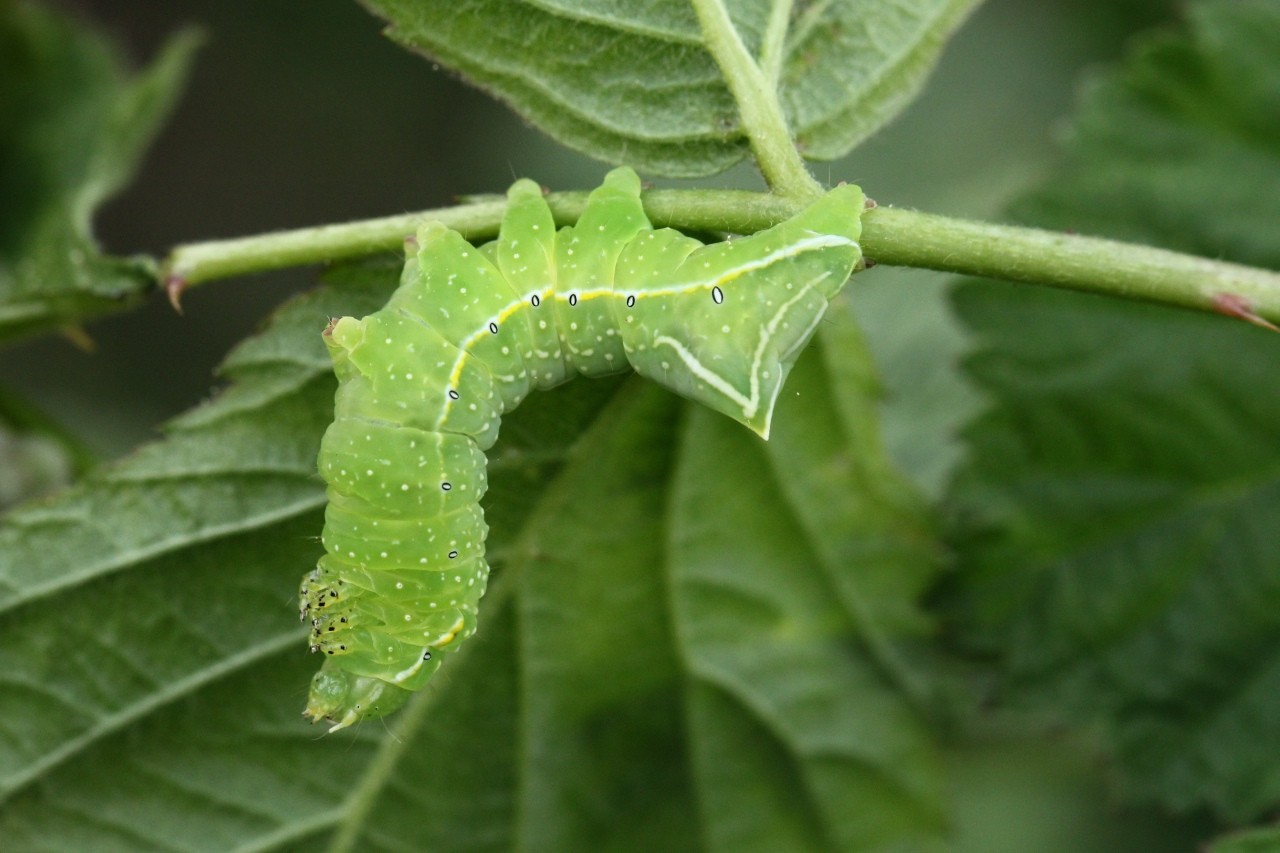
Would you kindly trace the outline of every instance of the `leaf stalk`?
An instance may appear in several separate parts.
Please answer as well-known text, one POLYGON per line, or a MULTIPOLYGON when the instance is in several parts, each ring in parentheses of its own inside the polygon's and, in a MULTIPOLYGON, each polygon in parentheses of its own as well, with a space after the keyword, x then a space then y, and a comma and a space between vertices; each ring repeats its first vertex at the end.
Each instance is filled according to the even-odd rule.
MULTIPOLYGON (((766 73, 747 50, 721 0, 693 0, 692 4, 702 27, 704 44, 717 63, 738 107, 739 115, 757 164, 770 188, 776 195, 803 200, 811 200, 821 194, 822 188, 809 173, 793 142, 778 96, 772 73, 766 73)), ((786 31, 775 16, 771 21, 768 49, 774 51, 786 31)))

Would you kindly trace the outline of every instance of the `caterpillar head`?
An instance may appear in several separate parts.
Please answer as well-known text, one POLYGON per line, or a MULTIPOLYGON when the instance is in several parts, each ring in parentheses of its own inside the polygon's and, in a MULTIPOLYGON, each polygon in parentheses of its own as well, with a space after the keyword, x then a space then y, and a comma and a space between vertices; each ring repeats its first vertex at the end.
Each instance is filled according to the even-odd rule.
POLYGON ((412 694, 408 691, 380 679, 358 675, 339 669, 323 666, 312 679, 308 703, 303 715, 314 723, 326 718, 334 724, 328 729, 331 733, 347 727, 360 720, 384 716, 400 708, 412 694))

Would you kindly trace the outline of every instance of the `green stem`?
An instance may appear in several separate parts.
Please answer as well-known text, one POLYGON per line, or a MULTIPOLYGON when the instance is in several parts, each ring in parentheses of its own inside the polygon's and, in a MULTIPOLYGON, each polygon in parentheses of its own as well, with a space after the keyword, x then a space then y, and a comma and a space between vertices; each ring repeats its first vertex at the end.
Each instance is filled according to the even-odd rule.
MULTIPOLYGON (((484 240, 496 235, 505 204, 503 198, 376 219, 261 234, 248 237, 192 243, 173 248, 162 269, 163 278, 175 280, 185 287, 208 281, 262 271, 344 260, 403 249, 404 240, 415 233, 421 223, 434 219, 462 233, 469 240, 484 240)), ((654 190, 644 193, 645 208, 655 226, 673 226, 696 231, 751 233, 774 225, 801 209, 802 205, 769 194, 728 190, 654 190)), ((585 206, 587 194, 582 192, 553 193, 547 199, 558 225, 575 223, 585 206)))
POLYGON ((762 42, 758 64, 765 81, 772 91, 776 91, 780 82, 785 55, 786 40, 793 10, 792 0, 774 0, 762 42))
POLYGON ((956 219, 894 208, 877 208, 864 214, 863 248, 865 255, 879 263, 920 268, 1050 286, 1224 313, 1257 322, 1261 318, 1280 323, 1280 273, 1151 247, 1099 238, 956 219))
MULTIPOLYGON (((953 219, 908 210, 880 207, 864 213, 862 242, 865 255, 879 264, 914 267, 1052 286, 1234 314, 1248 319, 1250 313, 1280 323, 1280 273, 1133 244, 1035 229, 953 219)), ((264 270, 345 259, 399 249, 421 222, 434 218, 476 240, 495 235, 505 202, 487 200, 457 207, 365 221, 175 247, 165 266, 166 274, 185 285, 264 270)), ((803 203, 768 194, 721 190, 654 190, 644 193, 645 207, 655 225, 697 230, 749 233, 771 226, 801 210, 803 203)), ((558 224, 574 222, 585 204, 586 193, 558 193, 547 197, 558 224)))
MULTIPOLYGON (((737 105, 742 123, 757 163, 767 183, 775 194, 794 199, 812 199, 821 193, 821 187, 808 172, 793 142, 774 86, 743 44, 721 0, 691 0, 701 25, 704 42, 720 69, 737 105)), ((771 21, 771 41, 779 41, 782 36, 771 21)))

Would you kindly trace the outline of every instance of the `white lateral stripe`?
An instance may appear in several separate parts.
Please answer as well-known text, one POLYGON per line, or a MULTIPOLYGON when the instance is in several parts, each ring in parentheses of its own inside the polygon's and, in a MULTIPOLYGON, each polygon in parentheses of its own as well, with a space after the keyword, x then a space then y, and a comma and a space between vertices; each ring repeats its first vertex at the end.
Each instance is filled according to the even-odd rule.
POLYGON ((755 383, 753 379, 753 393, 751 398, 746 397, 722 377, 704 366, 680 341, 667 336, 659 336, 654 339, 654 345, 667 345, 672 347, 694 375, 703 380, 742 407, 744 417, 749 419, 754 415, 758 405, 757 395, 754 389, 755 383))
MULTIPOLYGON (((790 307, 805 297, 822 281, 830 274, 824 272, 801 287, 795 296, 783 303, 769 322, 761 331, 761 335, 754 354, 750 373, 752 401, 759 401, 759 380, 761 364, 767 346, 790 307)), ((821 312, 805 332, 806 337, 821 320, 821 312)), ((754 407, 746 416, 751 417, 754 413, 754 407)), ((780 390, 781 382, 775 387, 780 390)))
POLYGON ((767 267, 781 260, 787 259, 811 250, 839 247, 852 247, 860 249, 859 242, 841 236, 816 233, 811 236, 795 243, 790 244, 763 257, 727 270, 713 278, 688 283, 683 286, 640 290, 620 290, 614 291, 619 297, 634 296, 641 299, 653 296, 675 295, 722 285, 743 274, 767 267))
MULTIPOLYGON (((715 277, 674 287, 629 291, 617 290, 610 286, 578 291, 579 301, 611 296, 623 299, 631 295, 639 300, 714 288, 740 276, 810 251, 839 247, 860 247, 857 241, 841 236, 813 232, 809 237, 786 245, 765 256, 724 271, 715 277)), ((787 309, 830 274, 824 273, 801 288, 799 293, 780 307, 778 312, 762 332, 753 360, 751 371, 751 395, 747 398, 719 375, 705 367, 694 355, 675 339, 664 336, 655 339, 654 343, 671 345, 693 373, 740 405, 746 418, 753 417, 759 406, 759 371, 764 351, 787 309)), ((502 308, 494 318, 485 322, 459 345, 460 352, 450 372, 452 382, 456 383, 467 360, 472 357, 470 347, 487 335, 489 322, 504 320, 528 304, 531 296, 537 295, 542 299, 565 301, 569 295, 560 293, 554 284, 529 291, 502 308)), ((436 423, 438 429, 451 413, 454 401, 446 399, 436 423)))

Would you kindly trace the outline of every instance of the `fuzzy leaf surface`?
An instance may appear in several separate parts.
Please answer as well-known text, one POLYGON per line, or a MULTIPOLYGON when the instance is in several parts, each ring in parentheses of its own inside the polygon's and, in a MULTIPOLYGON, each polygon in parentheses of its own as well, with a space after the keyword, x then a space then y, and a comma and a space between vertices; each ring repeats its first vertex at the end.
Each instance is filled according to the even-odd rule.
MULTIPOLYGON (((737 107, 711 55, 703 47, 700 26, 690 3, 677 0, 636 3, 593 0, 472 0, 428 4, 413 0, 360 0, 371 11, 389 22, 388 34, 399 43, 428 56, 509 104, 520 115, 565 145, 604 161, 629 164, 651 173, 685 177, 714 174, 741 160, 749 152, 737 107)), ((978 0, 848 0, 832 3, 793 4, 789 18, 777 13, 781 4, 759 0, 735 0, 726 4, 738 36, 777 92, 802 154, 819 159, 838 158, 889 120, 914 97, 949 35, 978 0)))
MULTIPOLYGON (((1271 379, 1280 345, 1276 335, 1236 320, 1075 295, 974 282, 960 288, 956 305, 981 342, 969 365, 972 378, 989 394, 990 408, 968 431, 971 460, 954 491, 962 562, 954 600, 975 646, 999 654, 1009 700, 1107 731, 1127 791, 1182 811, 1207 806, 1235 822, 1252 818, 1280 803, 1280 774, 1266 745, 1280 740, 1280 572, 1273 535, 1280 520, 1280 398, 1271 379)), ((1274 268, 1280 267, 1278 196, 1259 189, 1280 183, 1280 38, 1280 5, 1247 1, 1194 3, 1186 31, 1145 41, 1124 68, 1097 82, 1081 109, 1061 176, 1019 208, 1029 219, 1131 237, 1274 268)))

